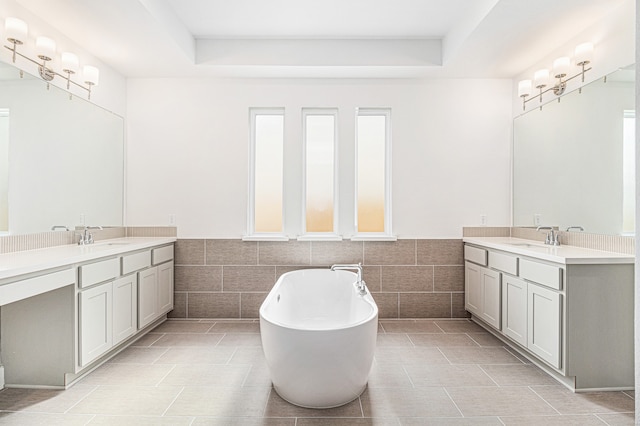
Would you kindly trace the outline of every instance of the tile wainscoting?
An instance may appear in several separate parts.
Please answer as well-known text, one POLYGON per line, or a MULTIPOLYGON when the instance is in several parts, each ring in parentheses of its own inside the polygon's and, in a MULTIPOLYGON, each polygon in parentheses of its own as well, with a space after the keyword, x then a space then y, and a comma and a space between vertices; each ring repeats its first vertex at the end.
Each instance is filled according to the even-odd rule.
POLYGON ((330 242, 245 242, 241 240, 203 239, 178 239, 176 244, 175 271, 175 309, 169 315, 173 318, 258 318, 259 307, 279 276, 286 272, 297 269, 329 266, 335 263, 364 263, 364 278, 378 305, 380 318, 467 318, 464 308, 464 284, 463 245, 461 239, 405 239, 394 242, 354 242, 350 241, 330 242))

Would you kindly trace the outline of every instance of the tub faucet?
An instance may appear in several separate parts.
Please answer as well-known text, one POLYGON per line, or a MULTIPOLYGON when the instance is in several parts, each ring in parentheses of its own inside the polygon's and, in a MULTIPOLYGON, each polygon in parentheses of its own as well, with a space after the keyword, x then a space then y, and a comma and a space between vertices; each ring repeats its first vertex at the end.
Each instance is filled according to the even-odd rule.
POLYGON ((342 270, 351 270, 356 271, 357 275, 356 287, 360 295, 364 295, 367 293, 366 288, 366 284, 362 278, 362 263, 356 264, 335 264, 331 266, 331 271, 342 270))
POLYGON ((549 226, 538 226, 535 231, 545 230, 549 230, 549 231, 546 236, 545 243, 547 245, 549 245, 560 246, 559 233, 555 231, 553 227, 549 226))

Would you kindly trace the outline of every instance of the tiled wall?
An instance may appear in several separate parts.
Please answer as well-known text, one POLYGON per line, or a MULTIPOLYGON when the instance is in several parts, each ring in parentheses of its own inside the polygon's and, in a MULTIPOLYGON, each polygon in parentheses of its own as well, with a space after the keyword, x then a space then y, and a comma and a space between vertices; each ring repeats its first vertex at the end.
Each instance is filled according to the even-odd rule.
POLYGON ((464 278, 462 241, 458 239, 407 239, 394 242, 354 242, 350 241, 332 242, 245 242, 238 240, 179 239, 176 244, 175 273, 175 309, 169 316, 176 318, 257 318, 260 305, 280 274, 291 270, 313 267, 327 267, 335 263, 364 263, 364 278, 378 305, 380 318, 434 318, 467 317, 464 307, 464 278))

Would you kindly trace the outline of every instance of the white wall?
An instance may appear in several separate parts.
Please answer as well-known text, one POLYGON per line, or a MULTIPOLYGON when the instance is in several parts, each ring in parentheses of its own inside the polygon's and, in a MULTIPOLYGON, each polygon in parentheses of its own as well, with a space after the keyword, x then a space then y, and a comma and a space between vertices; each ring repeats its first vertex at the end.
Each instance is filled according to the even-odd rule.
POLYGON ((179 238, 239 238, 246 233, 248 157, 248 108, 253 107, 284 107, 288 197, 292 206, 286 213, 292 224, 287 231, 292 237, 298 233, 301 184, 301 126, 300 110, 304 107, 339 107, 339 138, 341 157, 340 195, 342 232, 348 234, 347 222, 352 218, 353 178, 347 171, 353 160, 355 107, 392 107, 393 148, 393 231, 401 238, 460 238, 463 226, 480 224, 480 214, 487 215, 489 225, 508 226, 510 216, 511 80, 433 80, 427 81, 365 80, 236 80, 214 79, 129 79, 127 87, 128 183, 127 184, 127 225, 169 225, 169 215, 176 214, 179 238))

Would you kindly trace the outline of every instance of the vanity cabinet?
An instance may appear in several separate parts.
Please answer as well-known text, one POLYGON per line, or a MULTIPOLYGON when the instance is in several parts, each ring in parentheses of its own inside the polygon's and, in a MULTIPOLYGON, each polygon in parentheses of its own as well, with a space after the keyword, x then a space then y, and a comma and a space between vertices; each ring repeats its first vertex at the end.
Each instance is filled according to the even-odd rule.
POLYGON ((539 285, 528 283, 527 286, 527 348, 533 353, 553 367, 557 368, 561 368, 561 317, 562 311, 561 298, 561 294, 557 292, 539 285))
POLYGON ((581 249, 565 248, 564 252, 577 256, 558 264, 549 258, 558 258, 559 249, 536 246, 537 252, 546 254, 538 259, 534 250, 526 255, 520 252, 510 252, 508 248, 470 244, 465 238, 465 292, 465 307, 472 315, 473 320, 520 352, 572 390, 611 390, 634 389, 633 325, 634 264, 628 257, 611 255, 612 262, 600 252, 586 251, 583 258, 577 257, 581 249), (484 250, 487 256, 477 255, 484 250), (501 315, 496 316, 496 305, 501 315))
POLYGON ((137 333, 137 314, 138 310, 137 297, 137 278, 136 274, 131 274, 113 282, 113 345, 116 345, 137 333))
POLYGON ((504 273, 502 284, 502 322, 504 335, 523 346, 527 346, 528 320, 528 286, 526 281, 504 273))
MULTIPOLYGON (((0 350, 4 372, 5 387, 36 387, 65 388, 121 350, 152 327, 162 322, 173 307, 173 240, 163 239, 163 245, 154 246, 143 240, 139 247, 132 243, 129 249, 119 246, 112 249, 108 246, 84 247, 78 248, 81 261, 53 269, 20 275, 18 279, 10 278, 0 279, 1 329, 0 350), (140 311, 144 317, 144 323, 139 323, 140 311), (87 253, 96 253, 89 261, 87 253), (100 258, 99 252, 111 254, 100 258)), ((69 247, 59 249, 68 260, 69 247)))
POLYGON ((113 343, 112 327, 113 321, 113 294, 112 281, 104 284, 96 286, 79 293, 79 362, 80 366, 85 366, 103 354, 111 348, 113 343))

